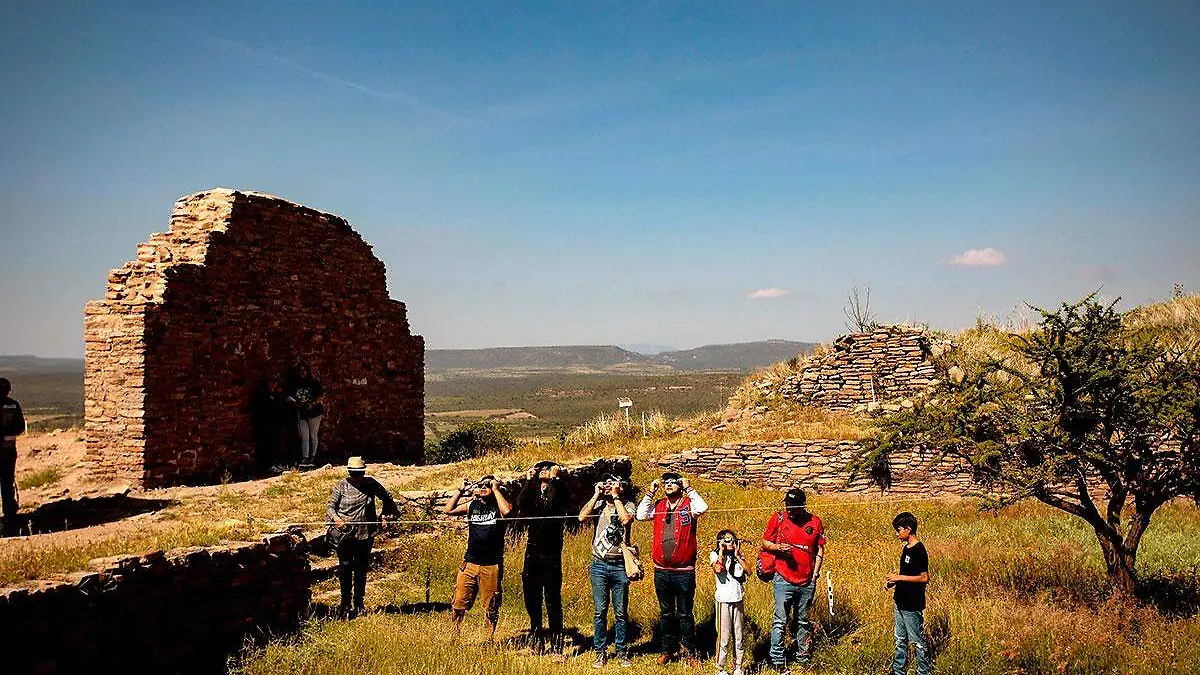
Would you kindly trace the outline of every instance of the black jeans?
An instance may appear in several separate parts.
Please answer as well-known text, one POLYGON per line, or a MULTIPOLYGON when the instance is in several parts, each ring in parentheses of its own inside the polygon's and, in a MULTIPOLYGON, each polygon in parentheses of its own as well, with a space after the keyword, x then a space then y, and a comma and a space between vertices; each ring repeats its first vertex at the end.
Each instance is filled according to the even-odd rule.
POLYGON ((366 579, 371 556, 372 539, 361 540, 346 534, 340 541, 337 548, 339 564, 338 572, 341 592, 341 608, 346 609, 352 608, 362 610, 364 603, 366 579))
POLYGON ((563 631, 562 588, 563 578, 561 554, 555 556, 526 556, 522 573, 522 586, 525 608, 530 619, 531 632, 540 630, 542 623, 542 604, 544 598, 549 632, 553 636, 560 635, 563 631))
POLYGON ((15 533, 17 529, 16 517, 19 508, 15 491, 15 467, 17 451, 15 443, 0 441, 0 498, 4 519, 4 530, 9 533, 15 533))
POLYGON ((689 652, 694 650, 694 618, 693 611, 696 583, 694 571, 671 571, 655 569, 654 582, 660 608, 660 626, 663 654, 676 654, 682 649, 689 652))

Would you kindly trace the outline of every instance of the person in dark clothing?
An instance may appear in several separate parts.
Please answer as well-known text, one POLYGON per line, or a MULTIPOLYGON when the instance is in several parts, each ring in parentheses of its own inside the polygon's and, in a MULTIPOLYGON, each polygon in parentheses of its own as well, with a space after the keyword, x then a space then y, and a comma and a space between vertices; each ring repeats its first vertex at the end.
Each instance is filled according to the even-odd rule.
POLYGON ((923 544, 917 538, 918 521, 911 512, 902 512, 894 518, 892 524, 897 538, 904 543, 899 560, 899 572, 887 575, 886 588, 894 588, 894 628, 895 650, 892 668, 893 675, 905 675, 908 661, 908 648, 910 644, 915 648, 918 675, 929 675, 932 667, 923 626, 923 612, 926 607, 925 591, 929 579, 928 570, 928 554, 923 544))
POLYGON ((254 397, 252 421, 256 445, 256 459, 260 469, 280 473, 284 468, 284 451, 290 416, 290 407, 279 375, 273 375, 264 381, 254 397))
POLYGON ((15 472, 17 451, 15 439, 26 431, 26 423, 19 403, 10 397, 11 383, 7 378, 0 378, 0 496, 4 519, 3 531, 5 535, 16 534, 18 530, 17 515, 19 508, 16 489, 15 472))
POLYGON ((312 373, 308 365, 301 362, 289 377, 288 401, 295 406, 300 444, 300 465, 307 468, 312 468, 319 441, 319 432, 325 409, 322 399, 324 392, 322 385, 312 373))
POLYGON ((366 475, 366 465, 361 457, 350 457, 347 465, 348 476, 334 486, 327 510, 330 544, 338 553, 341 597, 340 609, 343 615, 353 617, 363 612, 366 580, 374 538, 380 529, 376 513, 375 498, 383 502, 382 514, 384 518, 400 516, 397 505, 384 486, 375 479, 366 475))
POLYGON ((542 605, 544 599, 548 624, 547 636, 553 649, 558 650, 563 632, 562 587, 562 558, 565 518, 567 511, 566 498, 559 476, 561 467, 553 461, 541 461, 529 470, 526 484, 517 498, 517 512, 520 516, 540 518, 530 522, 522 574, 522 586, 526 610, 530 620, 530 637, 535 640, 539 638, 542 630, 542 605))
POLYGON ((465 613, 473 606, 477 596, 481 596, 485 606, 485 618, 493 638, 496 631, 502 597, 502 585, 505 526, 503 520, 513 509, 499 488, 499 484, 495 476, 487 475, 472 484, 464 479, 460 490, 455 493, 444 508, 444 514, 454 516, 467 515, 468 539, 464 560, 457 577, 452 604, 454 635, 458 636, 465 613), (470 500, 462 501, 469 494, 470 500))

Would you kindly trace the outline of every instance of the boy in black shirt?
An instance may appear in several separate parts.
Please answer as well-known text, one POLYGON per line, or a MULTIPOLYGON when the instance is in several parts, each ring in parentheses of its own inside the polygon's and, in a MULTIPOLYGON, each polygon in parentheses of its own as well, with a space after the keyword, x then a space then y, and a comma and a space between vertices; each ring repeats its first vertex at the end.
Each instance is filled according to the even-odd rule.
POLYGON ((902 512, 895 517, 892 522, 897 538, 905 543, 900 555, 899 573, 887 575, 887 588, 894 588, 894 624, 895 652, 892 668, 893 675, 905 675, 908 658, 908 644, 915 646, 918 675, 929 675, 931 667, 923 626, 923 612, 926 606, 925 589, 928 582, 928 557, 925 547, 917 538, 918 523, 914 515, 908 512, 902 512))
POLYGON ((464 479, 463 486, 446 505, 444 513, 448 515, 467 515, 468 541, 463 563, 458 573, 452 605, 454 630, 456 636, 466 612, 473 606, 477 596, 481 596, 485 606, 485 619, 493 637, 496 630, 501 600, 505 527, 503 520, 511 512, 511 506, 499 489, 499 483, 493 475, 483 477, 473 485, 464 479), (470 500, 460 503, 469 494, 470 500))

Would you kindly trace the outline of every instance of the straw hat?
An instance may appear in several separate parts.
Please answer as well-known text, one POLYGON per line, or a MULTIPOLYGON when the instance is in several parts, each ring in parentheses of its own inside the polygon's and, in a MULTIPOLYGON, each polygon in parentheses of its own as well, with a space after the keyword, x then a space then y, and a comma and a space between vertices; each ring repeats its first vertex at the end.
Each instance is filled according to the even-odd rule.
POLYGON ((365 472, 366 468, 366 464, 361 456, 353 456, 348 459, 347 468, 348 470, 354 472, 354 471, 365 472))

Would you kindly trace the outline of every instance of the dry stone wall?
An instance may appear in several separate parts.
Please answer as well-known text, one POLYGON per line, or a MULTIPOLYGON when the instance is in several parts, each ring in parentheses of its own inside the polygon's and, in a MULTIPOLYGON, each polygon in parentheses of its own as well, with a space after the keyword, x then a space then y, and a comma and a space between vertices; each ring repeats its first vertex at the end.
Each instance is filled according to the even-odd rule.
POLYGON ((3 672, 49 674, 131 672, 162 673, 222 673, 226 656, 238 650, 246 637, 295 630, 306 613, 310 599, 310 568, 303 540, 288 534, 274 534, 259 542, 242 542, 219 547, 182 549, 92 560, 92 570, 29 586, 0 589, 0 625, 4 626, 3 672))
MULTIPOLYGON (((843 493, 860 494, 880 490, 863 477, 847 485, 847 466, 861 449, 856 441, 822 440, 782 440, 762 443, 732 443, 713 448, 697 448, 662 457, 658 462, 663 468, 718 481, 780 489, 798 486, 821 493, 843 493)), ((972 496, 981 493, 969 469, 948 460, 929 468, 931 456, 920 451, 904 457, 894 456, 891 463, 892 483, 888 494, 931 496, 972 496)))
POLYGON ((897 326, 886 326, 869 333, 849 334, 836 339, 830 352, 809 362, 801 372, 785 379, 777 388, 780 395, 804 404, 835 410, 850 410, 881 402, 910 396, 930 386, 937 379, 937 371, 930 358, 949 348, 949 342, 933 340, 925 331, 897 326))
POLYGON ((337 462, 354 453, 376 461, 415 461, 422 455, 424 340, 410 333, 405 305, 388 297, 384 266, 343 218, 266 195, 214 188, 178 200, 167 231, 138 246, 136 259, 110 273, 105 299, 88 303, 85 310, 85 408, 88 467, 95 480, 122 481, 146 487, 210 482, 252 471, 255 443, 251 415, 253 396, 267 377, 283 373, 303 360, 324 385, 327 413, 322 425, 323 460, 337 462))

